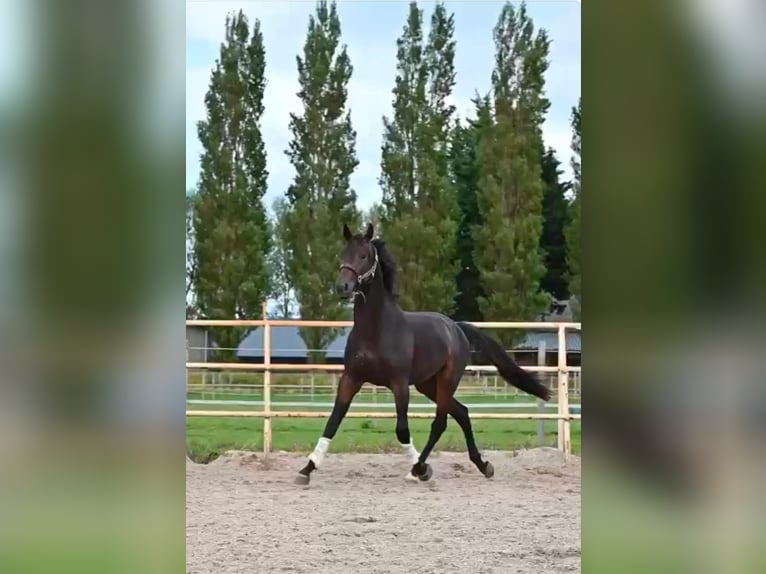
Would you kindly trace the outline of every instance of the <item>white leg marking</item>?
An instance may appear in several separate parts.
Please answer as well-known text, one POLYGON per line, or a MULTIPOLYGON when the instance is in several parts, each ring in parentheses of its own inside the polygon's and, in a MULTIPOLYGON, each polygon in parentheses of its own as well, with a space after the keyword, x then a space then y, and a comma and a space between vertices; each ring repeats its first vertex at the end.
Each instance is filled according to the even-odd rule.
MULTIPOLYGON (((413 464, 417 463, 419 458, 419 454, 412 443, 411 441, 410 443, 401 445, 403 449, 406 456, 410 459, 410 463, 413 464)), ((406 480, 415 481, 420 481, 410 470, 405 477, 406 480)))
POLYGON ((418 462, 419 454, 411 442, 410 443, 401 445, 405 453, 410 459, 411 464, 414 464, 418 462))
POLYGON ((313 461, 316 468, 319 468, 324 457, 329 447, 331 440, 324 437, 319 438, 316 446, 313 452, 307 457, 312 461, 313 461))

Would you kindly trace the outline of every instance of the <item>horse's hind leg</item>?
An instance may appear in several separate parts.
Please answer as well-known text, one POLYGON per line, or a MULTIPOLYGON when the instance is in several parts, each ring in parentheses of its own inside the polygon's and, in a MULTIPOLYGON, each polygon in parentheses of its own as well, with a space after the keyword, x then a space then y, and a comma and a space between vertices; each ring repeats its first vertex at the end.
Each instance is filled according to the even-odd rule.
POLYGON ((453 380, 454 376, 454 363, 451 356, 443 369, 432 379, 422 385, 415 387, 428 396, 424 389, 432 392, 434 396, 429 398, 435 399, 436 407, 435 417, 432 423, 428 440, 420 454, 418 462, 413 465, 411 473, 424 481, 430 479, 432 472, 430 465, 425 464, 427 459, 446 428, 447 424, 447 417, 450 411, 454 392, 453 380))
MULTIPOLYGON (((472 426, 467 407, 458 401, 453 397, 450 405, 449 414, 457 423, 463 431, 467 446, 470 459, 482 473, 488 478, 492 477, 494 473, 494 467, 487 461, 482 460, 481 455, 476 444, 472 429, 472 426)), ((434 378, 417 386, 416 389, 431 400, 436 402, 436 382, 434 378)))
POLYGON ((487 461, 482 460, 481 455, 476 445, 472 429, 472 426, 467 407, 458 401, 453 397, 450 410, 450 414, 462 429, 465 437, 470 459, 476 466, 487 478, 491 478, 494 474, 494 467, 487 461))

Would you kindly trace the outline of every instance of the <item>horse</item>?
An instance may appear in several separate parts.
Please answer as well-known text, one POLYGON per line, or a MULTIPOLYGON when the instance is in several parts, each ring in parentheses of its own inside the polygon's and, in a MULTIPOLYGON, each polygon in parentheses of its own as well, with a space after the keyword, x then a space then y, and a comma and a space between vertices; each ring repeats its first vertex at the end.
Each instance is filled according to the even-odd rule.
POLYGON ((486 478, 494 476, 493 465, 482 458, 475 441, 467 407, 455 398, 455 393, 471 356, 472 346, 484 354, 497 369, 500 376, 510 384, 527 393, 546 401, 550 400, 550 391, 531 374, 518 366, 498 342, 468 323, 456 321, 439 312, 404 312, 397 302, 394 290, 396 264, 383 239, 373 238, 374 226, 368 223, 365 234, 353 234, 345 223, 342 230, 345 246, 340 255, 339 275, 336 284, 337 293, 344 300, 353 300, 353 327, 347 339, 344 356, 344 370, 339 381, 333 407, 322 434, 308 460, 295 479, 296 484, 309 485, 311 473, 318 469, 352 401, 365 382, 391 389, 394 398, 396 414, 396 438, 413 465, 405 479, 428 481, 433 473, 427 459, 446 427, 449 414, 463 430, 470 460, 486 478), (408 410, 411 386, 436 404, 435 413, 427 443, 419 454, 412 442, 408 424, 408 410))

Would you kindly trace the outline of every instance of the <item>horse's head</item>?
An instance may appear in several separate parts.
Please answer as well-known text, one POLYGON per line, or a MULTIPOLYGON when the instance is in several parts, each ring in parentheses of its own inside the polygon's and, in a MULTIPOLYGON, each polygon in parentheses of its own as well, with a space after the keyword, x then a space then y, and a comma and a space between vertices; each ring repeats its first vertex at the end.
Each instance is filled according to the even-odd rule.
POLYGON ((341 254, 339 276, 336 285, 336 290, 341 297, 347 299, 359 291, 362 286, 373 280, 378 264, 377 251, 371 241, 373 237, 373 224, 368 224, 365 234, 354 236, 346 224, 344 224, 343 233, 346 245, 341 254))

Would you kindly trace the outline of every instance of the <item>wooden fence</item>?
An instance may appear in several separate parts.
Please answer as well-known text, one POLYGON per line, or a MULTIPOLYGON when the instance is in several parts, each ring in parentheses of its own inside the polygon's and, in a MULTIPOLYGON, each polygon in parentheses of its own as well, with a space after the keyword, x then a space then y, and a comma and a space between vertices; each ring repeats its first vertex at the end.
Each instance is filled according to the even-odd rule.
MULTIPOLYGON (((283 320, 267 319, 265 303, 263 309, 263 320, 186 320, 186 326, 221 327, 264 327, 264 363, 186 362, 186 369, 238 370, 263 371, 263 409, 259 411, 253 410, 186 410, 186 416, 252 417, 263 418, 263 438, 264 454, 272 451, 272 432, 271 419, 284 417, 293 418, 324 418, 329 416, 330 412, 292 411, 273 411, 271 407, 271 371, 342 371, 345 366, 334 364, 271 364, 271 328, 288 326, 311 327, 352 327, 353 321, 283 320)), ((580 367, 567 366, 566 336, 567 330, 581 330, 581 323, 547 322, 477 322, 472 324, 481 328, 506 328, 532 330, 555 330, 558 334, 558 366, 524 366, 526 370, 534 372, 558 372, 557 385, 558 413, 471 413, 472 419, 495 419, 558 420, 558 449, 571 454, 571 439, 570 420, 581 420, 581 414, 570 414, 569 399, 569 372, 580 372, 580 367)), ((395 418, 395 412, 366 412, 348 411, 346 418, 395 418)), ((495 366, 474 366, 466 368, 471 371, 496 372, 495 366)), ((410 412, 409 418, 433 418, 434 414, 410 412)))

